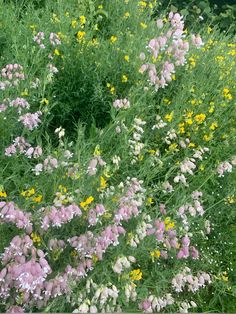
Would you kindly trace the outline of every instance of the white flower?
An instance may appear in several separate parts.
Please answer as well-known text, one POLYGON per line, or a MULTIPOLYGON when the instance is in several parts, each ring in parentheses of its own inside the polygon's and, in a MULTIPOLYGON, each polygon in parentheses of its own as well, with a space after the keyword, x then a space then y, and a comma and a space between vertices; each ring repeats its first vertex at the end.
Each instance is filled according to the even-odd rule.
POLYGON ((96 306, 95 305, 91 305, 93 306, 90 306, 90 313, 97 313, 98 311, 96 306))
POLYGON ((41 171, 42 173, 43 169, 43 166, 40 162, 40 164, 37 164, 33 170, 35 173, 35 175, 39 175, 41 171))
POLYGON ((118 260, 117 261, 113 267, 113 271, 119 274, 121 274, 121 273, 123 269, 121 262, 118 260))
POLYGON ((73 153, 72 153, 68 150, 67 149, 64 153, 64 157, 68 159, 69 159, 73 157, 73 153))
POLYGON ((88 313, 89 309, 88 303, 87 305, 85 302, 81 304, 78 309, 78 313, 88 313))
POLYGON ((65 133, 65 129, 64 129, 61 127, 60 127, 55 130, 56 135, 58 132, 58 135, 59 139, 63 137, 64 137, 65 133))

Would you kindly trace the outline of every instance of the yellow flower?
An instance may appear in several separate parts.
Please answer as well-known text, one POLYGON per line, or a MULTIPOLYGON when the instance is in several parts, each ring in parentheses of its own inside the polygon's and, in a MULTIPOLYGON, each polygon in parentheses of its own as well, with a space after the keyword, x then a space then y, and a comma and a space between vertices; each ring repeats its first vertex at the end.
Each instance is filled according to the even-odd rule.
POLYGON ((35 233, 31 233, 31 236, 33 243, 37 243, 40 244, 41 243, 41 239, 40 236, 35 233))
POLYGON ((84 26, 86 22, 86 17, 82 15, 83 16, 78 17, 80 18, 80 22, 81 26, 84 26))
POLYGON ((122 83, 126 83, 128 81, 128 77, 126 75, 122 75, 122 83))
POLYGON ((73 251, 69 254, 73 257, 76 257, 78 254, 76 250, 71 250, 73 251))
POLYGON ((203 137, 203 140, 206 141, 210 141, 212 138, 212 134, 207 135, 206 133, 203 137))
POLYGON ((27 199, 31 196, 35 194, 35 189, 33 188, 30 189, 25 191, 22 191, 20 195, 27 198, 25 199, 27 199))
POLYGON ((21 96, 24 96, 22 97, 27 96, 29 95, 28 90, 29 89, 25 89, 21 94, 21 96))
POLYGON ((201 123, 203 123, 206 118, 206 115, 202 113, 195 116, 195 121, 200 124, 201 123))
POLYGON ((146 24, 142 22, 141 21, 140 26, 144 29, 148 28, 147 27, 147 24, 146 24))
POLYGON ((106 179, 102 176, 100 176, 100 190, 102 190, 106 188, 107 184, 106 179))
POLYGON ((129 56, 127 55, 125 55, 124 58, 125 61, 129 62, 129 56))
POLYGON ((224 88, 223 90, 223 94, 224 98, 229 99, 227 100, 232 100, 232 97, 233 99, 231 92, 230 94, 230 90, 228 88, 224 88))
POLYGON ((107 83, 107 86, 110 90, 111 94, 115 94, 115 87, 113 86, 109 83, 107 83))
POLYGON ((178 151, 178 144, 177 143, 173 143, 169 145, 169 151, 178 151))
POLYGON ((170 223, 170 217, 166 217, 164 221, 165 226, 166 225, 170 223))
POLYGON ((204 171, 205 167, 201 164, 199 167, 200 172, 201 171, 204 171))
POLYGON ((188 118, 191 118, 193 114, 193 111, 188 111, 186 114, 187 119, 188 118))
POLYGON ((234 204, 236 202, 235 195, 230 195, 232 196, 227 196, 225 199, 226 203, 230 204, 234 204))
POLYGON ((166 224, 165 230, 168 231, 170 229, 174 228, 175 224, 174 222, 170 222, 167 226, 166 224))
POLYGON ((156 249, 150 252, 150 257, 151 255, 153 262, 155 257, 156 258, 158 259, 160 257, 161 253, 158 249, 156 249))
POLYGON ((223 96, 225 97, 225 98, 229 100, 232 100, 233 98, 231 94, 229 93, 223 96))
POLYGON ((130 277, 131 280, 134 281, 138 281, 142 279, 142 273, 140 269, 136 269, 134 270, 129 273, 130 277))
POLYGON ((166 114, 165 117, 165 119, 169 122, 171 122, 173 118, 174 113, 173 110, 170 114, 166 114))
POLYGON ((92 256, 92 260, 95 264, 98 260, 98 258, 96 254, 93 254, 92 256))
POLYGON ((138 5, 144 8, 147 7, 147 3, 144 1, 139 1, 138 5))
POLYGON ((91 42, 91 45, 96 46, 96 47, 99 46, 99 42, 97 38, 93 38, 91 42))
POLYGON ((42 200, 42 195, 39 195, 35 197, 34 196, 33 201, 36 203, 40 203, 42 200))
POLYGON ((52 22, 59 23, 60 23, 60 20, 54 12, 52 15, 52 20, 51 18, 52 22))
POLYGON ((189 60, 191 66, 193 69, 196 65, 196 59, 192 57, 190 57, 189 60))
POLYGON ((212 28, 209 26, 208 25, 207 33, 210 34, 212 32, 212 28))
POLYGON ((211 105, 208 111, 209 113, 213 113, 215 108, 215 106, 213 105, 211 105))
POLYGON ((5 198, 7 197, 7 193, 3 191, 0 191, 0 197, 5 198))
POLYGON ((110 39, 111 43, 115 43, 117 41, 117 37, 113 35, 113 37, 112 35, 110 39))
POLYGON ((103 9, 103 5, 101 4, 102 5, 98 5, 98 9, 103 9))
POLYGON ((71 23, 72 28, 76 28, 76 27, 78 24, 76 20, 72 20, 71 23))
POLYGON ((111 94, 115 94, 115 87, 111 87, 110 90, 111 94))
POLYGON ((228 279, 227 272, 224 271, 221 275, 221 280, 225 282, 228 282, 228 279))
POLYGON ((152 149, 148 150, 148 153, 151 155, 155 155, 156 153, 156 151, 152 149))
POLYGON ((226 95, 231 91, 227 88, 224 88, 223 90, 223 94, 226 95))
POLYGON ((144 156, 140 154, 138 156, 138 160, 141 161, 143 160, 144 156))
POLYGON ((91 196, 87 198, 86 201, 88 205, 94 201, 94 198, 91 196))
POLYGON ((154 202, 153 203, 153 198, 152 197, 148 197, 147 200, 146 204, 149 205, 153 204, 154 202))
POLYGON ((100 156, 101 154, 100 146, 98 144, 95 148, 93 155, 96 156, 100 156))
POLYGON ((80 206, 84 209, 95 200, 94 199, 92 196, 88 197, 84 202, 80 202, 80 206))
POLYGON ((86 33, 83 31, 78 31, 76 37, 77 35, 77 39, 80 41, 82 41, 84 38, 86 33))
POLYGON ((186 123, 189 125, 192 125, 193 124, 193 120, 190 118, 188 119, 186 119, 186 123))
POLYGON ((33 24, 29 26, 34 33, 36 30, 36 25, 33 24))
POLYGON ((127 18, 130 17, 130 13, 129 12, 125 12, 124 16, 127 18))
POLYGON ((227 53, 229 54, 227 55, 236 56, 236 50, 232 50, 227 53))
POLYGON ((220 62, 224 60, 226 58, 223 56, 216 56, 215 59, 216 61, 220 61, 220 62))
POLYGON ((49 104, 49 100, 45 98, 43 98, 40 103, 44 105, 48 105, 49 104))
POLYGON ((55 55, 59 56, 60 54, 59 50, 57 49, 54 50, 54 55, 55 55))
POLYGON ((181 123, 177 126, 179 126, 179 132, 180 134, 184 134, 185 132, 185 130, 184 123, 181 123))
POLYGON ((58 188, 60 191, 60 192, 67 193, 67 188, 62 185, 59 185, 58 188))
POLYGON ((168 98, 164 98, 163 101, 165 104, 170 105, 171 103, 171 102, 168 98))
POLYGON ((215 130, 218 126, 218 123, 217 122, 213 122, 210 127, 211 130, 215 130))

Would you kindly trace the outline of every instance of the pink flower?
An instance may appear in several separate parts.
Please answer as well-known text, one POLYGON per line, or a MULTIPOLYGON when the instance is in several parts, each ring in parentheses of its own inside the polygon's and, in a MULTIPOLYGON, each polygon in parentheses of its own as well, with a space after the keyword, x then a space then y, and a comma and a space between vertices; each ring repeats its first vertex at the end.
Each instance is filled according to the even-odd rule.
POLYGON ((192 40, 192 44, 196 46, 197 48, 201 48, 204 44, 200 36, 201 35, 194 35, 194 33, 191 37, 192 40))
POLYGON ((42 113, 41 111, 38 111, 34 113, 28 113, 19 117, 19 121, 21 121, 24 125, 24 126, 30 130, 34 130, 33 129, 38 127, 39 123, 41 123, 41 121, 39 117, 43 114, 42 113))

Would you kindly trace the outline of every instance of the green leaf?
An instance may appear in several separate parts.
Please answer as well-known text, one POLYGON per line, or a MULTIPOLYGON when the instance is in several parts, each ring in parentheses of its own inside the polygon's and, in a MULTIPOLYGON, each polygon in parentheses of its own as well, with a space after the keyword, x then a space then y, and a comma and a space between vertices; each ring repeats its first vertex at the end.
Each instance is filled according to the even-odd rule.
POLYGON ((107 19, 108 17, 108 12, 103 10, 99 10, 95 12, 95 15, 102 15, 106 17, 107 19))
POLYGON ((170 8, 170 10, 174 13, 176 13, 178 10, 175 6, 171 5, 170 8))
POLYGON ((186 16, 190 13, 189 12, 187 9, 182 9, 180 12, 181 15, 186 16))

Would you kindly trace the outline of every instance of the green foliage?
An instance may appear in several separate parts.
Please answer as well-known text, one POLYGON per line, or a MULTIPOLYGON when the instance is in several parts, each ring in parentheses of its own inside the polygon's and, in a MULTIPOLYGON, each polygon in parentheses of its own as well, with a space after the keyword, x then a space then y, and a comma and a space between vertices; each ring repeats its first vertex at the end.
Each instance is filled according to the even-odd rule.
POLYGON ((217 25, 223 30, 235 32, 234 26, 236 17, 236 5, 234 0, 223 1, 209 0, 198 1, 198 0, 185 1, 173 0, 169 0, 171 1, 158 2, 156 9, 156 14, 158 14, 159 10, 168 9, 174 12, 178 11, 185 16, 187 24, 191 29, 196 28, 196 30, 200 30, 202 28, 202 24, 210 24, 214 26, 217 25))
MULTIPOLYGON (((112 0, 106 1, 79 0, 37 1, 0 1, 0 6, 4 8, 0 13, 0 62, 1 68, 10 62, 23 64, 27 78, 15 89, 3 91, 0 100, 0 104, 8 98, 24 97, 31 105, 30 111, 42 110, 43 114, 41 126, 31 132, 19 123, 15 108, 0 113, 0 192, 7 191, 7 196, 0 199, 14 201, 21 209, 32 214, 34 223, 33 231, 39 235, 41 240, 35 245, 46 252, 52 270, 51 279, 64 270, 67 265, 77 266, 78 260, 72 247, 68 245, 64 251, 59 249, 48 250, 48 241, 53 239, 67 240, 91 230, 99 234, 104 226, 111 222, 111 218, 119 206, 119 199, 123 194, 122 187, 127 177, 135 177, 143 181, 145 189, 141 215, 123 223, 127 233, 119 239, 119 245, 110 247, 88 276, 101 285, 111 283, 118 287, 121 295, 117 303, 128 311, 136 310, 139 303, 151 293, 160 296, 172 290, 171 279, 185 266, 191 267, 195 274, 200 270, 210 272, 213 284, 194 294, 186 290, 183 294, 173 293, 178 301, 193 300, 197 303, 197 312, 235 312, 236 292, 235 261, 236 247, 236 191, 235 187, 236 177, 235 169, 221 178, 216 175, 216 167, 236 154, 235 103, 236 92, 235 49, 235 37, 220 32, 217 27, 208 28, 208 24, 217 23, 222 28, 228 27, 224 21, 234 21, 235 7, 231 4, 221 8, 218 17, 212 3, 205 1, 170 1, 168 8, 174 12, 178 10, 187 17, 188 33, 201 27, 204 46, 198 49, 191 47, 185 65, 177 68, 168 86, 155 92, 146 75, 140 74, 140 53, 144 51, 148 59, 149 53, 146 47, 150 39, 158 36, 163 31, 157 28, 154 17, 163 18, 166 13, 161 5, 154 9, 154 1, 146 1, 142 8, 139 0, 112 0), (177 250, 170 249, 170 258, 152 260, 149 253, 158 248, 167 249, 162 242, 158 243, 154 237, 145 237, 136 248, 130 245, 130 240, 138 225, 148 214, 153 220, 169 218, 174 222, 180 240, 187 232, 177 212, 179 207, 192 201, 191 193, 197 190, 203 191, 204 216, 190 217, 191 239, 200 251, 200 260, 176 259, 177 250), (92 195, 95 203, 83 210, 83 217, 74 219, 60 228, 52 227, 46 233, 41 227, 42 207, 48 210, 55 205, 58 197, 69 195, 77 205, 92 195), (134 256, 136 260, 132 267, 143 271, 143 279, 136 282, 138 299, 127 304, 124 292, 125 284, 130 283, 128 271, 120 276, 114 272, 112 266, 121 255, 134 256), (16 136, 25 136, 30 143, 43 146, 43 155, 37 160, 21 155, 7 157, 3 153, 16 136), (198 160, 194 175, 186 174, 189 186, 172 183, 181 163, 203 147, 209 147, 209 152, 198 160), (142 136, 144 147, 137 156, 132 153, 130 143, 134 138, 135 122, 137 118, 146 122, 142 136), (48 45, 41 50, 32 38, 42 30, 48 40, 50 32, 57 33, 63 43, 58 47, 48 45), (88 226, 88 210, 103 202, 108 212, 94 229, 88 226), (32 171, 38 162, 43 163, 47 156, 53 156, 62 164, 52 171, 36 174, 32 171), (88 166, 93 158, 99 156, 106 162, 94 175, 88 176, 88 166), (127 110, 116 110, 112 104, 115 99, 129 98, 130 106, 127 110), (175 190, 168 194, 162 186, 169 179, 175 190), (48 62, 53 62, 59 72, 50 77, 48 62), (152 129, 160 117, 166 123, 166 128, 152 129), (210 235, 205 234, 205 220, 212 222, 210 235), (66 135, 59 138, 54 130, 63 126, 66 135), (165 204, 168 213, 163 217, 159 210, 160 204, 165 204), (174 131, 177 135, 170 143, 166 140, 167 134, 174 131), (22 191, 36 189, 32 197, 25 197, 22 191), (64 155, 69 149, 74 155, 67 160, 64 155), (37 88, 31 88, 37 77, 40 83, 37 88), (196 22, 201 14, 207 24, 196 22), (114 159, 120 157, 119 166, 115 165, 114 159), (202 122, 197 120, 198 114, 204 117, 202 122), (38 194, 42 197, 39 202, 34 199, 38 194), (132 157, 138 159, 133 163, 132 157)), ((52 300, 42 309, 46 312, 71 312, 80 305, 80 293, 84 292, 87 278, 83 278, 77 283, 71 283, 74 293, 60 296, 52 300)), ((24 233, 10 224, 0 224, 0 253, 4 251, 14 236, 24 233)), ((158 68, 160 59, 151 59, 145 62, 154 62, 158 68)), ((175 305, 166 310, 173 313, 179 308, 175 305)), ((6 311, 5 304, 0 304, 0 311, 6 311)), ((35 306, 31 311, 39 311, 35 306)))

